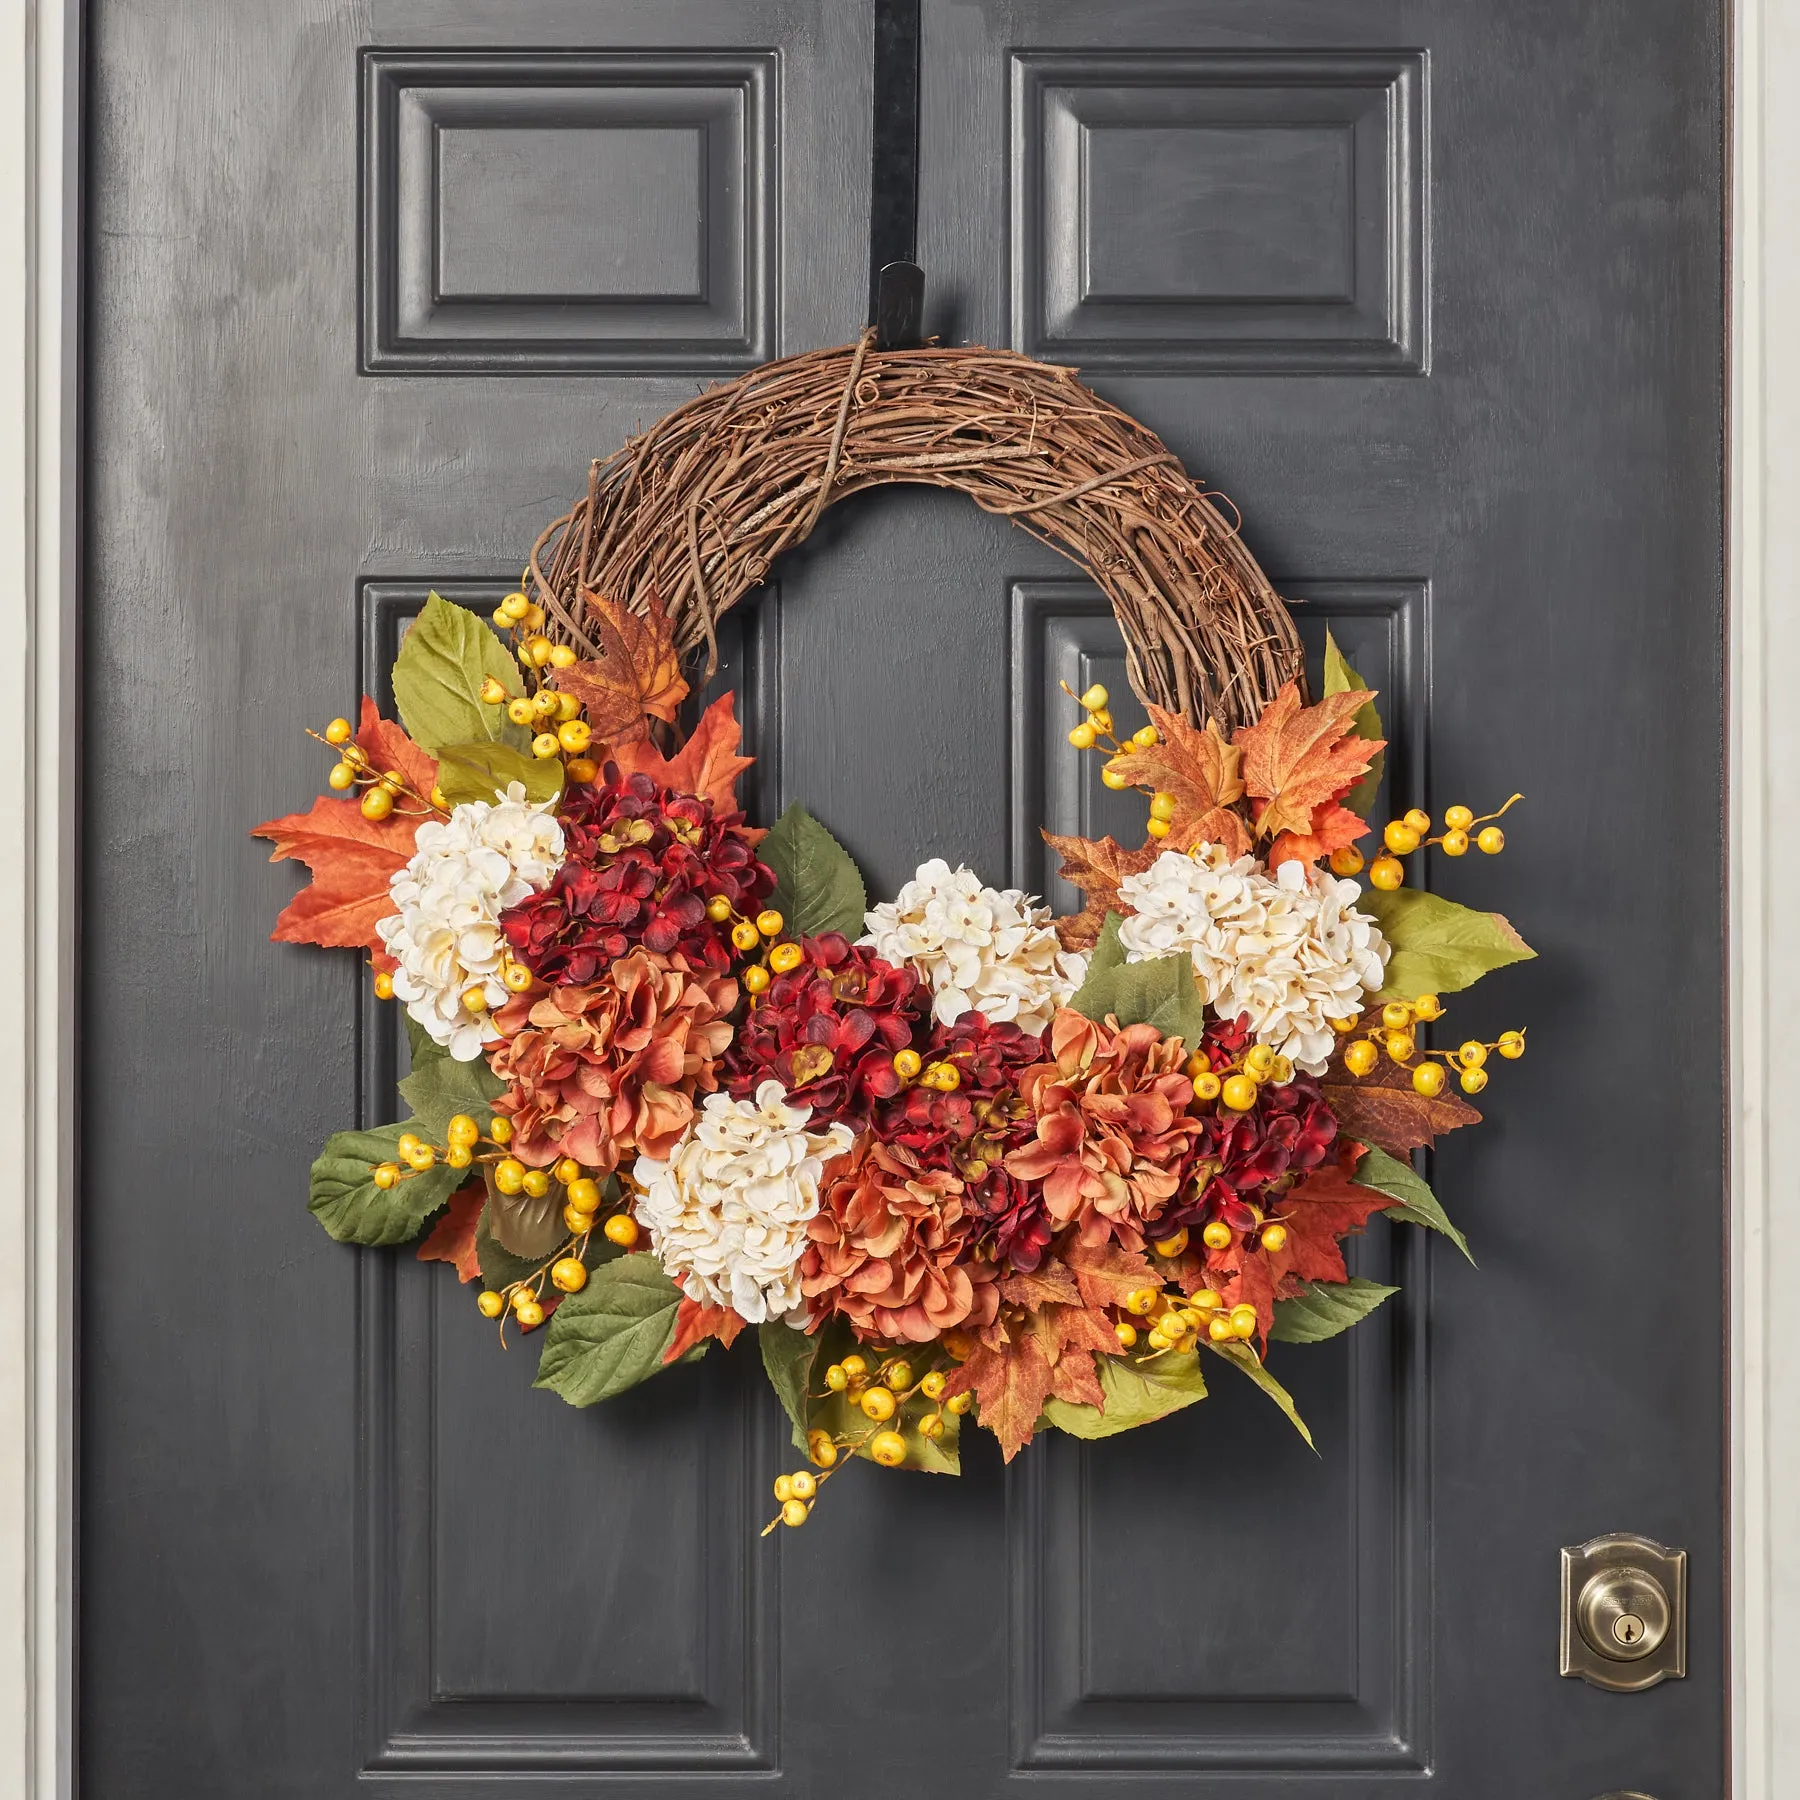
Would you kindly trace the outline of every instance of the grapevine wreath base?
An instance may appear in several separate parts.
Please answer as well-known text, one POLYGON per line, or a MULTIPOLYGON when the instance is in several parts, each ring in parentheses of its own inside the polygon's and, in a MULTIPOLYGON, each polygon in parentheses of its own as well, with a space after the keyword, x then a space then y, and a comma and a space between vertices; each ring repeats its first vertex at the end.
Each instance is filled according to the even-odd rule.
POLYGON ((325 796, 256 830, 313 871, 273 936, 365 952, 378 994, 404 1005, 412 1057, 400 1123, 333 1135, 312 1171, 311 1207, 332 1237, 451 1263, 500 1333, 543 1334, 538 1384, 586 1406, 752 1328, 807 1465, 777 1482, 778 1521, 797 1526, 844 1459, 954 1473, 965 1420, 990 1430, 1009 1459, 1041 1429, 1098 1439, 1202 1399, 1207 1355, 1238 1367, 1306 1430, 1264 1358, 1270 1342, 1311 1343, 1355 1325, 1395 1290, 1348 1274, 1341 1245, 1377 1211, 1464 1240, 1410 1161, 1444 1132, 1472 1122, 1494 1058, 1523 1054, 1523 1032, 1431 1048, 1447 995, 1531 953, 1507 922, 1408 885, 1408 857, 1501 850, 1503 828, 1463 806, 1391 819, 1364 863, 1384 740, 1375 699, 1329 640, 1314 703, 1289 616, 1227 520, 1152 434, 1056 368, 981 349, 876 352, 869 340, 782 361, 704 393, 602 463, 489 623, 432 596, 393 667, 397 723, 370 702, 317 734, 334 752, 325 796), (729 693, 681 731, 689 672, 712 672, 717 618, 843 494, 890 480, 951 486, 1054 543, 1112 596, 1145 720, 1118 718, 1104 688, 1071 695, 1071 743, 1102 758, 1101 780, 1148 796, 1143 844, 1046 835, 1087 904, 1070 918, 932 859, 892 899, 871 901, 850 855, 798 804, 763 831, 739 810, 739 729, 729 693))

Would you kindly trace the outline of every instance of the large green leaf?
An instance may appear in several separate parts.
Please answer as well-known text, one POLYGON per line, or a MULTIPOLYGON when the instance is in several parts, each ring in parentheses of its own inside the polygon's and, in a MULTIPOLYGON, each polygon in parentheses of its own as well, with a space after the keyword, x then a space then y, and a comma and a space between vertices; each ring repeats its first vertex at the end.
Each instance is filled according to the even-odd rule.
POLYGON ((1281 1342, 1314 1343, 1333 1337, 1355 1325, 1399 1289, 1352 1276, 1346 1283, 1310 1283, 1301 1294, 1275 1303, 1270 1337, 1281 1342))
POLYGON ((376 1165, 398 1161, 398 1138, 410 1124, 397 1124, 366 1131, 338 1132, 331 1137, 311 1170, 309 1208, 335 1240, 374 1246, 399 1244, 416 1237, 429 1217, 441 1208, 468 1176, 441 1163, 421 1174, 408 1173, 392 1189, 379 1189, 372 1178, 376 1165))
POLYGON ((467 609, 447 602, 434 592, 401 643, 392 678, 395 701, 411 739, 434 754, 445 748, 488 739, 525 751, 530 741, 529 731, 508 721, 504 705, 489 706, 478 697, 484 678, 494 676, 515 696, 524 690, 519 665, 490 627, 467 609))
POLYGON ((414 1115, 408 1126, 440 1148, 445 1146, 449 1119, 465 1113, 485 1125, 491 1114, 493 1100, 506 1091, 505 1083, 493 1074, 483 1056, 468 1062, 459 1062, 428 1037, 409 1017, 407 1021, 412 1047, 412 1071, 398 1083, 398 1090, 414 1115))
POLYGON ((641 1253, 621 1257, 598 1268, 581 1292, 565 1297, 549 1321, 535 1385, 555 1392, 574 1406, 586 1406, 610 1398, 660 1371, 674 1338, 680 1291, 651 1254, 641 1253))
POLYGON ((1386 1218, 1415 1224, 1440 1232, 1451 1240, 1473 1265, 1474 1261, 1465 1236, 1448 1218, 1441 1204, 1428 1184, 1408 1164, 1370 1145, 1357 1167, 1354 1179, 1359 1184, 1396 1197, 1400 1204, 1384 1209, 1386 1218))
POLYGON ((770 904, 782 912, 788 933, 801 937, 837 931, 853 939, 863 934, 868 901, 864 881, 851 858, 830 832, 797 803, 791 804, 760 844, 756 855, 776 873, 779 883, 770 904))
POLYGON ((1291 1395, 1268 1371, 1252 1346, 1233 1339, 1221 1344, 1204 1337, 1200 1341, 1211 1351, 1236 1366, 1270 1397, 1294 1426, 1309 1447, 1316 1449, 1309 1430, 1298 1413, 1291 1395))
POLYGON ((759 1327, 759 1341, 765 1372, 793 1427, 793 1441, 800 1450, 807 1448, 807 1394, 809 1379, 819 1345, 818 1338, 796 1330, 779 1321, 768 1321, 759 1327))
MULTIPOLYGON (((1328 630, 1325 649, 1323 692, 1325 696, 1366 688, 1366 683, 1343 656, 1333 637, 1328 630)), ((1374 804, 1384 768, 1385 751, 1376 751, 1365 774, 1342 800, 1347 809, 1366 819, 1374 804)), ((1370 700, 1359 709, 1352 722, 1352 732, 1365 740, 1384 739, 1383 725, 1374 701, 1370 700)))
POLYGON ((1204 1398, 1207 1391, 1196 1352, 1166 1352, 1141 1362, 1103 1355, 1095 1358, 1105 1399, 1103 1409, 1053 1398, 1045 1402, 1044 1419, 1058 1429, 1082 1439, 1098 1439, 1153 1422, 1204 1398))
POLYGON ((1502 915, 1477 911, 1417 889, 1403 887, 1389 892, 1368 888, 1357 902, 1358 909, 1374 917, 1393 950, 1379 998, 1410 999, 1425 993, 1445 993, 1464 989, 1494 969, 1535 957, 1535 953, 1502 915))
POLYGON ((476 801, 492 802, 514 782, 522 783, 527 801, 543 802, 555 799, 562 791, 566 772, 559 757, 540 758, 504 743, 484 741, 446 746, 439 751, 438 785, 445 800, 452 805, 476 801))
POLYGON ((1119 939, 1120 915, 1110 913, 1089 961, 1086 978, 1069 1005, 1096 1023, 1111 1015, 1122 1025, 1148 1022, 1168 1037, 1178 1037, 1191 1046, 1200 1043, 1206 1023, 1205 1007, 1196 982, 1191 959, 1184 953, 1138 962, 1129 962, 1119 939))

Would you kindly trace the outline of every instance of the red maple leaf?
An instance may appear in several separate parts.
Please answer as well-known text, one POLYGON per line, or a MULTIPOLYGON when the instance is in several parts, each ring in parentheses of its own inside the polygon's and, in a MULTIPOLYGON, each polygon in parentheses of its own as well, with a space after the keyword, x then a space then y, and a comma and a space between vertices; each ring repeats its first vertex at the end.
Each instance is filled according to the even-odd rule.
POLYGON ((623 773, 645 772, 662 785, 678 792, 711 798, 716 812, 737 812, 736 779, 753 765, 755 759, 737 754, 742 732, 734 712, 735 695, 728 691, 706 709, 694 730, 674 756, 666 758, 648 738, 614 749, 613 757, 623 773))
MULTIPOLYGON (((389 880, 413 856, 417 831, 428 816, 404 796, 386 820, 372 821, 363 816, 358 799, 321 795, 308 812, 263 822, 250 833, 276 843, 270 862, 296 857, 310 868, 313 878, 279 914, 272 938, 278 941, 381 950, 376 925, 396 910, 388 891, 389 880)), ((357 741, 378 769, 398 771, 417 795, 428 796, 436 781, 436 763, 396 725, 381 719, 365 696, 357 741)))
POLYGON ((553 673, 553 685, 574 695, 582 704, 595 737, 617 748, 646 737, 651 716, 673 724, 680 703, 688 691, 673 644, 673 627, 657 595, 649 594, 640 612, 599 595, 584 591, 582 596, 589 628, 600 654, 596 658, 578 661, 553 673))
POLYGON ((487 1198, 485 1182, 474 1182, 452 1195, 431 1233, 419 1246, 416 1254, 420 1261, 445 1261, 456 1269, 459 1281, 465 1283, 481 1279, 481 1271, 475 1248, 477 1227, 487 1198))
POLYGON ((1300 707, 1297 682, 1289 681, 1256 721, 1234 733, 1233 743, 1242 750, 1244 787, 1255 802, 1258 836, 1313 835, 1315 812, 1353 788, 1385 741, 1358 737, 1352 728, 1356 713, 1374 697, 1371 690, 1351 689, 1334 693, 1311 707, 1300 707))
POLYGON ((1269 852, 1268 865, 1271 871, 1290 859, 1310 865, 1337 849, 1348 847, 1367 834, 1370 828, 1366 821, 1334 800, 1315 809, 1310 833, 1284 832, 1276 838, 1269 852))
POLYGON ((728 1348, 748 1323, 732 1309, 695 1302, 684 1295, 678 1304, 674 1339, 662 1358, 665 1365, 675 1362, 697 1344, 713 1338, 728 1348))

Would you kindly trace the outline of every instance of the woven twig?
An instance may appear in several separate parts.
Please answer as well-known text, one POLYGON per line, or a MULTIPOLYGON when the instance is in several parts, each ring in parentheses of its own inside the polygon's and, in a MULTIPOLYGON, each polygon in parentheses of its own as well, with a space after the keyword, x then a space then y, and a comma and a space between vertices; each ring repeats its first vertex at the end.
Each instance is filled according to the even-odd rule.
POLYGON ((1129 679, 1139 698, 1229 728, 1251 721, 1288 678, 1304 676, 1300 645, 1289 614, 1235 529, 1152 432, 1078 383, 1069 369, 979 347, 877 352, 868 333, 855 344, 781 359, 704 392, 591 468, 587 494, 535 544, 526 579, 550 617, 549 633, 590 656, 598 651, 584 629, 583 591, 640 606, 654 593, 668 610, 684 665, 704 682, 717 667, 716 620, 746 592, 764 582, 778 554, 806 537, 830 503, 871 486, 904 481, 953 488, 1040 538, 1088 572, 1109 597, 1125 641, 1129 679))

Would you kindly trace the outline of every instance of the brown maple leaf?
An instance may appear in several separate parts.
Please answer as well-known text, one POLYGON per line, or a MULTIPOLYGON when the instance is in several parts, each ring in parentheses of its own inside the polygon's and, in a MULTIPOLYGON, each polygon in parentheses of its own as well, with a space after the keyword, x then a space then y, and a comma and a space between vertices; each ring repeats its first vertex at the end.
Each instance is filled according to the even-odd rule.
POLYGON ((1203 842, 1221 844, 1234 859, 1251 849, 1250 833, 1235 805, 1246 793, 1240 767, 1244 754, 1236 744, 1227 742, 1213 722, 1197 729, 1181 715, 1150 704, 1147 709, 1160 734, 1157 744, 1133 748, 1112 757, 1109 767, 1133 786, 1170 794, 1177 805, 1169 833, 1156 848, 1185 850, 1203 842))
POLYGON ((1055 1260, 1047 1259, 1034 1272, 1014 1271, 1002 1280, 999 1293, 1003 1299, 1029 1309, 1055 1305, 1080 1305, 1081 1298, 1073 1278, 1067 1268, 1055 1260))
POLYGON ((1361 1033, 1343 1038, 1321 1082, 1321 1093, 1346 1137, 1374 1145, 1403 1160, 1416 1148, 1430 1147, 1440 1134, 1480 1121, 1482 1114, 1460 1097, 1446 1090, 1433 1097, 1419 1095, 1412 1085, 1412 1065, 1400 1065, 1383 1056, 1373 1071, 1358 1079, 1343 1066, 1342 1047, 1361 1033))
MULTIPOLYGON (((250 834, 272 840, 276 846, 269 860, 298 859, 309 867, 313 878, 279 914, 271 937, 277 941, 383 950, 375 927, 397 910, 388 890, 391 877, 413 857, 417 830, 426 818, 415 802, 402 798, 388 818, 373 822, 362 815, 359 799, 320 795, 308 812, 265 821, 250 834)), ((436 781, 436 762, 396 725, 381 719, 365 696, 357 742, 379 770, 395 769, 419 795, 428 795, 436 781)))
POLYGON ((584 589, 582 597, 590 632, 601 655, 552 672, 552 685, 573 694, 584 709, 595 738, 618 748, 646 737, 650 717, 672 724, 688 691, 673 645, 673 627, 658 597, 651 593, 641 613, 584 589))
POLYGON ((714 1338, 728 1348, 748 1323, 732 1309, 696 1302, 684 1295, 678 1303, 675 1334, 663 1358, 664 1365, 675 1362, 697 1344, 714 1338))
POLYGON ((1352 728, 1356 713, 1374 698, 1371 689, 1342 690, 1309 707, 1300 707, 1297 681, 1289 681, 1254 723, 1235 732, 1233 742, 1243 753, 1242 773, 1246 790, 1256 802, 1257 836, 1272 837, 1288 831, 1302 837, 1313 835, 1315 810, 1341 797, 1366 772, 1369 762, 1386 741, 1358 737, 1352 728))
POLYGON ((998 1350, 978 1342, 960 1371, 961 1384, 976 1393, 979 1423, 996 1437, 1008 1463, 1030 1441, 1044 1403, 1054 1388, 1054 1372, 1036 1331, 1026 1331, 998 1350))
POLYGON ((736 790, 737 777, 754 765, 754 759, 737 753, 742 731, 734 713, 735 694, 727 691, 706 709, 689 737, 672 757, 665 757, 648 737, 614 749, 614 758, 623 773, 644 772, 663 785, 679 793, 698 795, 712 800, 716 814, 740 811, 736 790))
POLYGON ((1059 1306, 1053 1309, 1053 1325, 1059 1357, 1077 1350, 1089 1351, 1099 1355, 1112 1355, 1118 1353, 1119 1343, 1112 1322, 1104 1311, 1084 1306, 1059 1306))
POLYGON ((1110 1243, 1090 1246, 1071 1242, 1062 1253, 1088 1306, 1098 1308, 1123 1306, 1132 1292, 1145 1287, 1158 1288, 1162 1283, 1144 1256, 1110 1243))
POLYGON ((1147 870, 1161 852, 1161 844, 1149 843, 1137 850, 1126 850, 1110 836, 1098 840, 1052 834, 1046 830, 1041 833, 1047 845, 1064 860, 1058 874, 1084 892, 1087 904, 1082 912, 1056 920, 1059 939, 1066 950, 1090 950, 1100 937, 1108 912, 1120 911, 1119 884, 1125 877, 1147 870))
POLYGON ((481 1279, 481 1271, 476 1251, 476 1232, 486 1200, 485 1182, 474 1182, 453 1194, 429 1236, 420 1244, 416 1254, 420 1261, 445 1261, 456 1269, 459 1281, 465 1283, 481 1279))

